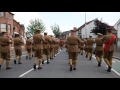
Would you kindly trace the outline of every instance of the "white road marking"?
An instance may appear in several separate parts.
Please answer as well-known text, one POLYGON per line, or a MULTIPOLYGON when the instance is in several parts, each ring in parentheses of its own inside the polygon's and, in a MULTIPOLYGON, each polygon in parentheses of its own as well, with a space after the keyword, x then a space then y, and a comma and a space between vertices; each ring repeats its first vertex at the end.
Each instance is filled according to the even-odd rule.
MULTIPOLYGON (((19 76, 20 77, 22 77, 30 72, 34 70, 34 68, 33 68, 29 70, 19 76)), ((61 51, 61 50, 56 54, 57 56, 61 51)), ((46 63, 48 61, 45 60, 44 62, 46 63)), ((38 67, 37 65, 36 67, 38 67)))
MULTIPOLYGON (((115 69, 110 69, 113 71, 119 76, 120 76, 120 72, 119 74, 115 69)), ((96 59, 95 55, 94 57, 93 55, 92 57, 96 59)), ((115 62, 115 61, 114 60, 114 62, 115 62)), ((107 65, 106 66, 107 68, 107 65)))

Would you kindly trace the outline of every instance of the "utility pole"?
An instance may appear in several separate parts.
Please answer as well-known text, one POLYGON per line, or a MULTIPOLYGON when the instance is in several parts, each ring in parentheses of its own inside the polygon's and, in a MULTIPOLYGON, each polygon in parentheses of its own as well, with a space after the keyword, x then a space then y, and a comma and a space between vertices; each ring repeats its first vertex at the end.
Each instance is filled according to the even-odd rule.
POLYGON ((86 22, 86 11, 85 14, 85 25, 86 37, 87 39, 87 33, 86 22))

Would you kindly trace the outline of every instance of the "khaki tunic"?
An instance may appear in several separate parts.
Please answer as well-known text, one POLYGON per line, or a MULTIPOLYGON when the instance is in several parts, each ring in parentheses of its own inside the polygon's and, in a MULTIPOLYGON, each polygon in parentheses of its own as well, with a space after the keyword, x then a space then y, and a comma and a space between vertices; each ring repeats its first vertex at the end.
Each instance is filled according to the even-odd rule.
POLYGON ((45 41, 43 43, 43 52, 46 56, 47 55, 50 53, 50 45, 52 41, 51 40, 49 36, 44 36, 45 41))
POLYGON ((13 43, 11 42, 10 42, 8 38, 4 37, 2 37, 0 38, 1 48, 1 58, 6 59, 8 61, 10 61, 10 49, 9 44, 13 43))
POLYGON ((26 49, 28 53, 30 53, 32 48, 32 40, 31 39, 27 39, 26 42, 26 49))
POLYGON ((19 38, 14 38, 14 45, 15 53, 17 56, 21 56, 22 54, 22 47, 21 47, 23 43, 24 45, 24 42, 19 38))
POLYGON ((68 49, 69 59, 71 59, 76 60, 78 55, 78 44, 80 44, 80 39, 76 36, 69 36, 67 39, 68 49))
MULTIPOLYGON (((114 51, 114 43, 116 40, 116 36, 115 39, 108 48, 108 52, 106 53, 104 53, 104 58, 107 58, 108 60, 112 60, 113 55, 114 51)), ((108 35, 104 35, 103 39, 101 39, 105 42, 103 43, 108 43, 111 38, 112 34, 106 34, 108 35)))
POLYGON ((98 36, 95 40, 96 45, 95 52, 96 56, 100 57, 101 58, 103 54, 103 45, 104 41, 103 43, 102 38, 98 38, 98 36))
POLYGON ((91 53, 92 53, 94 41, 92 38, 89 38, 87 41, 87 43, 88 51, 86 52, 91 53))
POLYGON ((44 39, 42 35, 40 34, 34 34, 33 37, 34 46, 35 48, 34 47, 35 51, 35 57, 40 58, 42 58, 43 50, 43 45, 44 39))
POLYGON ((84 46, 84 41, 81 40, 80 43, 80 49, 83 50, 84 46))
POLYGON ((85 52, 87 52, 88 48, 88 44, 86 39, 84 42, 85 46, 84 47, 85 52))

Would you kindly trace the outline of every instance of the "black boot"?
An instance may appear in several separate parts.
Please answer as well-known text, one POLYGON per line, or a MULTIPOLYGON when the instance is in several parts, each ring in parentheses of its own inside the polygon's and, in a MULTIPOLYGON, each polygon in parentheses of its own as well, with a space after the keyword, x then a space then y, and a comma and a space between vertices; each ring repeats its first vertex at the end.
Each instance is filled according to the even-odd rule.
POLYGON ((28 56, 26 56, 26 59, 28 59, 28 56))
POLYGON ((14 64, 16 64, 16 60, 14 60, 14 64))
POLYGON ((42 67, 38 67, 39 70, 43 68, 42 67))
POLYGON ((91 60, 92 57, 91 56, 89 60, 91 60))
POLYGON ((47 65, 48 64, 51 62, 47 61, 47 65))
POLYGON ((6 67, 6 70, 11 69, 11 67, 6 67))
POLYGON ((0 68, 1 70, 1 66, 0 64, 0 68))
POLYGON ((99 67, 101 67, 101 63, 99 61, 98 66, 99 67))
POLYGON ((35 65, 34 63, 33 68, 36 69, 36 64, 35 65))
POLYGON ((109 72, 111 72, 111 67, 109 66, 107 70, 109 72))
POLYGON ((74 67, 73 70, 76 70, 76 67, 74 67))
POLYGON ((18 64, 23 64, 20 62, 18 62, 18 64))
POLYGON ((80 54, 83 55, 83 53, 80 54))
POLYGON ((70 71, 72 71, 72 65, 70 65, 70 71))
POLYGON ((42 61, 42 64, 44 64, 44 61, 42 61))
POLYGON ((33 58, 33 55, 32 56, 33 58))
POLYGON ((88 55, 86 55, 86 58, 88 58, 88 55))

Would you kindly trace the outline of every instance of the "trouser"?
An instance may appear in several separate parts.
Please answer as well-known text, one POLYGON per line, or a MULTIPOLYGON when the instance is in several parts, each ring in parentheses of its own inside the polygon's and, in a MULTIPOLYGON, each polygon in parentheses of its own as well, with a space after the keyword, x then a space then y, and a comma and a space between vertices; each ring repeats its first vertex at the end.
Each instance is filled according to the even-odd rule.
POLYGON ((112 63, 113 53, 115 52, 111 51, 106 52, 108 53, 104 53, 104 59, 106 63, 108 66, 108 67, 112 67, 112 63))
POLYGON ((68 53, 69 57, 69 62, 72 67, 72 64, 75 68, 77 63, 78 52, 70 52, 68 53))
POLYGON ((38 67, 42 67, 42 63, 43 55, 43 50, 42 49, 38 49, 36 50, 35 50, 34 63, 36 65, 38 65, 38 67))

